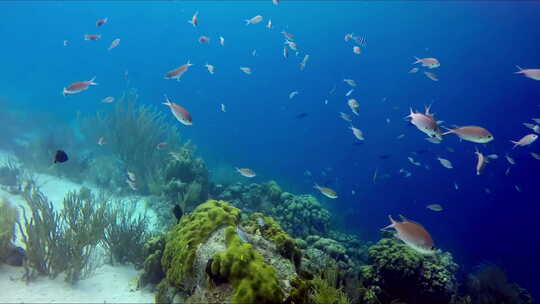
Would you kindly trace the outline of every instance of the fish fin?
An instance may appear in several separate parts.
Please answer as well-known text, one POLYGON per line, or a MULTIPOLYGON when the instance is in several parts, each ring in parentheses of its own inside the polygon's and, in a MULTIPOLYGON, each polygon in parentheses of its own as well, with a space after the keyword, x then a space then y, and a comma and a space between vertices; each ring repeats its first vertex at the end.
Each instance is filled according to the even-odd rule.
POLYGON ((96 76, 92 77, 89 81, 89 84, 92 85, 97 85, 99 84, 94 82, 94 81, 96 78, 96 76))
POLYGON ((425 109, 425 115, 432 116, 433 116, 433 113, 430 113, 430 109, 432 105, 433 104, 428 104, 430 105, 425 106, 427 105, 424 105, 425 109))
POLYGON ((516 67, 518 70, 519 71, 514 73, 518 74, 521 73, 523 70, 520 66, 516 65, 516 67))
POLYGON ((416 64, 421 62, 421 59, 415 56, 412 57, 415 59, 415 60, 416 61, 411 64, 416 64))
POLYGON ((392 217, 391 215, 388 215, 388 217, 391 223, 385 227, 380 230, 385 230, 390 228, 394 228, 396 223, 396 222, 392 217))
POLYGON ((245 19, 246 25, 246 26, 250 24, 250 22, 251 24, 250 19, 245 19))
POLYGON ((402 222, 403 221, 410 221, 402 215, 400 214, 399 216, 402 222))
POLYGON ((66 92, 66 88, 63 88, 62 94, 64 97, 67 96, 66 92))
POLYGON ((408 108, 410 109, 410 114, 402 118, 404 119, 411 118, 414 113, 414 110, 413 112, 412 107, 408 108))
POLYGON ((509 141, 515 145, 511 148, 513 149, 516 148, 519 144, 520 143, 512 140, 509 141))

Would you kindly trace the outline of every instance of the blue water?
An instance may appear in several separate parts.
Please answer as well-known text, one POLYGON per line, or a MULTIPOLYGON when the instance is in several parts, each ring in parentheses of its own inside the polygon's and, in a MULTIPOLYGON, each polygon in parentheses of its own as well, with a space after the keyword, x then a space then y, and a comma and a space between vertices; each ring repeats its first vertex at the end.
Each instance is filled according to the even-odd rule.
POLYGON ((453 253, 465 272, 482 261, 493 261, 503 266, 510 278, 538 295, 540 291, 537 275, 540 271, 540 244, 538 237, 538 195, 540 162, 530 156, 528 152, 540 152, 540 143, 512 150, 510 141, 532 132, 521 124, 540 115, 540 82, 514 74, 516 65, 526 68, 540 68, 540 3, 520 1, 508 2, 441 1, 397 2, 282 1, 277 8, 269 1, 146 2, 142 1, 103 2, 1 2, 0 98, 3 104, 32 113, 49 112, 60 122, 72 121, 78 111, 88 115, 111 106, 98 101, 107 96, 120 97, 126 86, 124 71, 129 71, 130 86, 138 89, 141 101, 169 111, 161 104, 165 93, 193 114, 193 126, 181 128, 182 138, 191 139, 211 169, 223 166, 249 167, 257 172, 256 183, 274 179, 290 192, 315 193, 335 214, 344 217, 343 226, 369 240, 377 240, 380 227, 388 225, 387 214, 401 214, 421 223, 431 232, 438 247, 453 253), (445 125, 481 125, 493 133, 496 140, 484 146, 461 141, 450 135, 439 145, 428 143, 422 133, 402 119, 410 106, 421 111, 427 103, 445 125), (342 78, 353 78, 358 84, 352 96, 360 102, 360 115, 352 123, 364 132, 365 143, 357 145, 346 123, 337 116, 339 111, 350 113, 344 94, 350 89, 342 78), (408 74, 414 56, 438 58, 442 66, 432 71, 439 75, 441 81, 433 82, 420 73, 408 74), (78 95, 62 97, 62 88, 75 81, 93 78, 100 84, 78 95), (486 154, 497 153, 500 159, 490 161, 483 175, 475 176, 475 145, 486 154), (298 58, 291 51, 288 60, 282 57, 283 30, 293 33, 300 49, 298 58), (189 60, 194 64, 179 82, 163 79, 163 74, 189 60), (345 42, 343 36, 351 32, 367 38, 367 45, 359 56, 352 53, 352 42, 345 42), (311 188, 315 182, 335 188, 340 198, 332 201, 324 199, 311 188), (508 151, 518 162, 507 177, 505 171, 509 165, 504 156, 508 151), (437 155, 451 160, 455 169, 444 169, 436 160, 437 155), (259 14, 266 19, 259 24, 246 26, 244 20, 259 14), (101 41, 83 41, 83 34, 102 33, 101 41), (424 208, 430 203, 440 203, 446 210, 437 213, 424 208), (195 11, 199 11, 199 27, 194 28, 187 22, 195 11), (409 164, 407 156, 430 166, 430 170, 409 164), (120 46, 108 53, 107 48, 114 38, 121 38, 120 46), (304 71, 300 71, 299 64, 305 53, 311 56, 304 71), (216 72, 211 76, 203 65, 207 62, 216 66, 216 72), (109 22, 97 29, 94 21, 109 16, 109 22), (211 38, 210 44, 200 44, 196 41, 202 34, 211 38), (413 175, 407 179, 398 174, 400 167, 410 171, 413 175), (244 75, 239 66, 251 66, 253 75, 244 75), (264 26, 270 17, 274 26, 271 31, 264 26), (291 91, 300 91, 294 99, 287 98, 291 91), (219 45, 218 36, 225 37, 225 47, 219 45), (374 185, 372 179, 376 169, 380 176, 374 185), (227 113, 220 112, 220 103, 226 104, 227 113), (308 116, 300 120, 294 116, 306 112, 308 116), (420 150, 429 150, 417 156, 410 153, 420 150), (486 186, 493 192, 489 195, 485 193, 486 186))

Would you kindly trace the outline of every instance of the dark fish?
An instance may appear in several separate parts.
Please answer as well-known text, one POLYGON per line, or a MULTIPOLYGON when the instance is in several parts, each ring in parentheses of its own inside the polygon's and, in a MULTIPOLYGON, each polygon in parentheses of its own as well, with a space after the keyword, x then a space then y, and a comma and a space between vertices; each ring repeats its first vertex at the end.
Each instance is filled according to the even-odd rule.
POLYGON ((177 204, 173 207, 172 211, 177 220, 178 223, 180 219, 183 215, 183 211, 181 207, 177 204))
POLYGON ((54 163, 63 163, 67 161, 68 160, 68 156, 64 151, 60 150, 58 150, 55 155, 54 159, 54 163))
POLYGON ((386 159, 390 158, 390 155, 384 154, 385 155, 380 155, 379 158, 382 159, 386 159))
POLYGON ((308 116, 308 113, 304 113, 306 112, 302 113, 301 113, 295 116, 295 117, 299 119, 304 118, 308 116))

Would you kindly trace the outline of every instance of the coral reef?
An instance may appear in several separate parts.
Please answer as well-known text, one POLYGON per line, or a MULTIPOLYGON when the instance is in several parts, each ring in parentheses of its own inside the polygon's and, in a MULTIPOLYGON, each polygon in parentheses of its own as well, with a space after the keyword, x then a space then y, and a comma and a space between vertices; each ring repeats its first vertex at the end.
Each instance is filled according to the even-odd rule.
POLYGON ((22 169, 17 163, 15 159, 11 158, 7 158, 2 162, 0 164, 0 188, 1 188, 13 194, 18 194, 21 190, 21 185, 24 173, 22 169))
POLYGON ((458 266, 454 263, 450 253, 439 252, 433 255, 421 255, 403 243, 393 238, 384 238, 368 249, 370 264, 361 267, 361 278, 363 282, 364 292, 363 299, 369 298, 373 301, 367 303, 377 303, 373 299, 386 303, 396 299, 409 303, 451 303, 457 291, 457 281, 455 276, 458 266))
POLYGON ((144 245, 143 250, 144 250, 143 255, 146 257, 143 263, 143 270, 138 280, 137 284, 138 288, 143 288, 149 284, 155 285, 161 282, 165 275, 161 266, 161 261, 166 242, 165 234, 161 234, 149 239, 144 245))
POLYGON ((323 272, 323 276, 317 275, 314 279, 310 281, 311 287, 311 291, 309 295, 310 302, 314 304, 349 304, 351 303, 350 299, 346 295, 339 286, 338 275, 338 270, 335 268, 328 268, 323 272))
POLYGON ((15 239, 15 224, 18 218, 18 214, 17 209, 10 204, 10 202, 5 199, 0 199, 0 263, 5 262, 9 256, 13 246, 11 242, 15 239))
POLYGON ((473 273, 469 274, 466 285, 468 293, 469 293, 473 304, 487 304, 494 303, 517 304, 530 304, 534 303, 532 296, 525 290, 516 284, 509 283, 505 272, 499 267, 492 264, 483 264, 473 273))

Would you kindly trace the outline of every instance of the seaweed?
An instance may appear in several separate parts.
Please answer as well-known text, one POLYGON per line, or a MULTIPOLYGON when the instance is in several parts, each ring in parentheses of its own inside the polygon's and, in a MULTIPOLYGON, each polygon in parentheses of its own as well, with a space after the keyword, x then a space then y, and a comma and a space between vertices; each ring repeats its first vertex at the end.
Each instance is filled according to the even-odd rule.
POLYGON ((109 255, 109 261, 112 265, 116 262, 122 264, 131 263, 137 268, 141 268, 146 257, 144 250, 145 244, 151 236, 148 231, 148 217, 146 213, 136 215, 137 208, 136 201, 117 201, 110 205, 115 207, 110 207, 107 213, 107 221, 109 224, 105 229, 103 244, 109 255))
POLYGON ((166 164, 168 156, 166 150, 157 149, 157 145, 161 142, 166 142, 171 150, 179 146, 180 138, 178 128, 167 122, 167 115, 151 106, 137 104, 138 95, 133 88, 124 93, 123 97, 118 100, 112 110, 107 112, 98 112, 93 116, 78 119, 82 134, 90 142, 97 142, 99 138, 103 137, 107 143, 102 148, 111 153, 121 161, 126 169, 134 173, 137 178, 136 185, 141 194, 149 194, 149 185, 159 178, 162 169, 166 164))
POLYGON ((10 202, 2 198, 0 201, 0 262, 4 262, 7 257, 12 246, 11 241, 15 240, 15 224, 18 218, 18 213, 16 208, 12 206, 10 202))
POLYGON ((351 302, 346 293, 343 291, 339 281, 339 270, 335 267, 329 267, 324 270, 321 274, 315 276, 310 282, 312 286, 311 288, 311 292, 309 296, 310 300, 315 304, 347 304, 351 303, 351 302))

